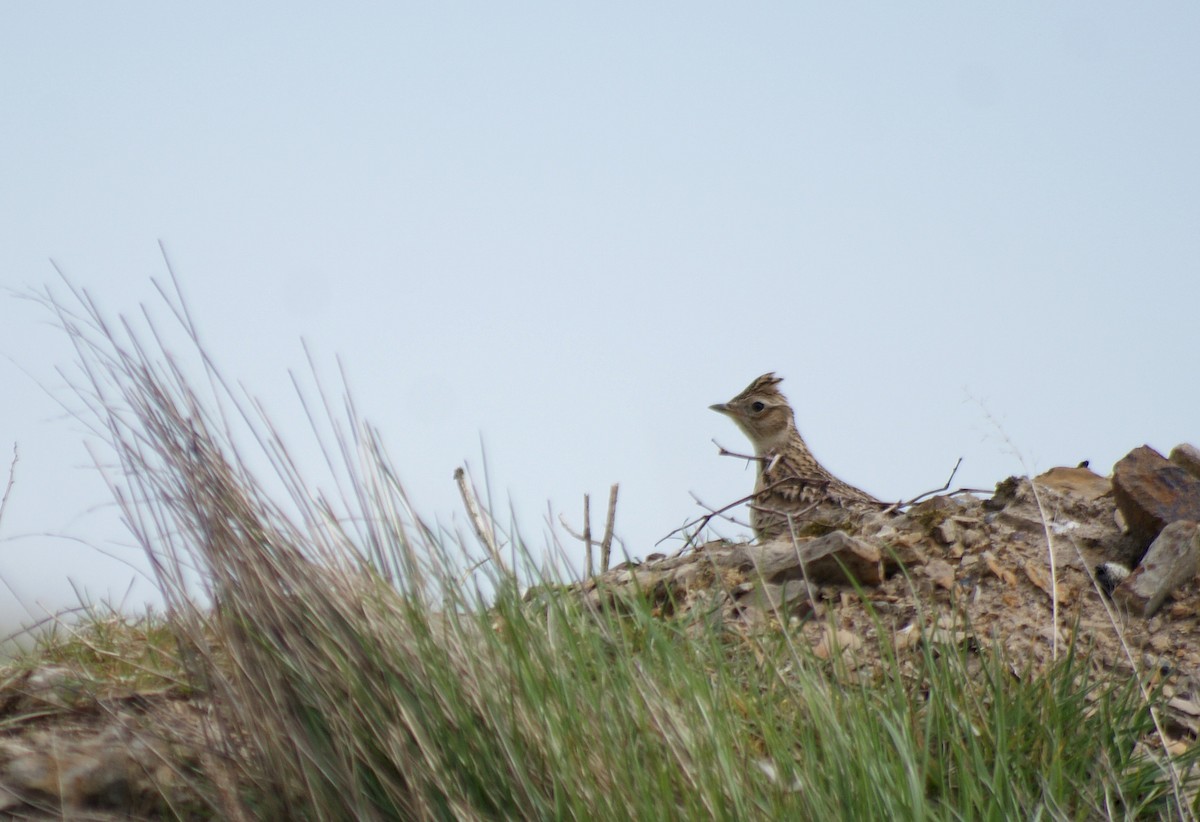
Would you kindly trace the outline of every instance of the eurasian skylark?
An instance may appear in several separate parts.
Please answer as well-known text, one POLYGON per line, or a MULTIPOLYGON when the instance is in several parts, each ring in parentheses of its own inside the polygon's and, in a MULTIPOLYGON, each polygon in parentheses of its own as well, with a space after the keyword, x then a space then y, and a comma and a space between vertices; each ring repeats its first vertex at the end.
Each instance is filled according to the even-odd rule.
POLYGON ((754 380, 747 388, 728 402, 709 406, 713 410, 729 416, 749 438, 754 447, 758 465, 757 479, 750 507, 750 520, 756 536, 763 540, 790 533, 795 526, 836 509, 877 509, 886 507, 885 503, 835 477, 815 459, 796 427, 793 410, 777 386, 782 380, 771 372, 754 380))

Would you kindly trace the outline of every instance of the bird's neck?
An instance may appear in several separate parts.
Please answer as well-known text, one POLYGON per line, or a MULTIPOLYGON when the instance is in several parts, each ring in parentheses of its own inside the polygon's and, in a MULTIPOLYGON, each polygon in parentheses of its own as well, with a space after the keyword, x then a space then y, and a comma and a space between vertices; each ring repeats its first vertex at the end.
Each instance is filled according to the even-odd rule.
POLYGON ((794 425, 790 425, 775 436, 756 443, 758 456, 769 460, 779 454, 792 453, 808 453, 807 445, 794 425))

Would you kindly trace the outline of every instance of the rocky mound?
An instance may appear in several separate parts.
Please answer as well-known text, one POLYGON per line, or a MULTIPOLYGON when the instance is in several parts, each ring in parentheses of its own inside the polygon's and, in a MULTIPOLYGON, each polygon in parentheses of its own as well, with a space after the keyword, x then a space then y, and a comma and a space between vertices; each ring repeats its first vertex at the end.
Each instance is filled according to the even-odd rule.
POLYGON ((1148 447, 1138 447, 1116 465, 1112 479, 1098 475, 1086 466, 1053 469, 1032 480, 1014 477, 1000 482, 990 499, 967 493, 937 496, 904 509, 857 518, 831 533, 779 539, 760 545, 711 542, 670 557, 655 555, 642 564, 620 566, 577 587, 594 607, 606 607, 631 586, 652 600, 664 615, 719 614, 731 626, 757 631, 787 620, 822 657, 841 652, 852 669, 867 674, 878 662, 880 630, 898 651, 925 640, 1004 648, 1011 660, 1025 660, 1035 668, 1061 655, 1072 641, 1097 665, 1117 676, 1152 674, 1162 678, 1172 717, 1168 730, 1187 744, 1196 738, 1200 723, 1200 588, 1196 585, 1200 547, 1200 450, 1186 445, 1175 449, 1168 460, 1148 447))
MULTIPOLYGON (((648 597, 664 619, 722 619, 733 631, 770 631, 787 622, 823 658, 842 653, 850 676, 872 676, 882 641, 901 652, 925 641, 1003 650, 1035 669, 1062 654, 1073 640, 1093 664, 1115 676, 1157 677, 1169 702, 1166 730, 1182 749, 1191 746, 1200 731, 1200 592, 1196 579, 1200 547, 1200 450, 1182 445, 1167 459, 1146 446, 1136 449, 1116 465, 1111 480, 1082 466, 1053 469, 1032 480, 1012 477, 1000 483, 991 497, 956 492, 908 506, 840 521, 832 532, 812 523, 803 535, 758 545, 716 542, 618 567, 571 588, 596 608, 614 607, 631 594, 648 597)), ((206 815, 193 775, 221 771, 205 767, 215 734, 206 700, 181 685, 149 690, 130 683, 81 681, 78 672, 59 666, 0 673, 0 814, 98 819, 206 815)))

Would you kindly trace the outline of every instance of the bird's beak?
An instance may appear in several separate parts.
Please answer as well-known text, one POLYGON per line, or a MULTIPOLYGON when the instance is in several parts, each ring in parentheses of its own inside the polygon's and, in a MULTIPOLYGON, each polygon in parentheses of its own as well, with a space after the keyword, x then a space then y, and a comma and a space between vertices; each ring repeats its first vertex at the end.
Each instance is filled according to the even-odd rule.
POLYGON ((724 403, 720 403, 709 406, 710 410, 716 411, 716 412, 729 415, 730 409, 728 405, 724 403))

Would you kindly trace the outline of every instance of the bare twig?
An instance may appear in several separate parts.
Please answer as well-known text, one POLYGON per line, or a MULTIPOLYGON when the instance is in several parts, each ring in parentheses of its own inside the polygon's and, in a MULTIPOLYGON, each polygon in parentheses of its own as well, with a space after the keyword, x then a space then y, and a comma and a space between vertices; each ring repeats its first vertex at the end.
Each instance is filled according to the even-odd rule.
POLYGON ((750 527, 749 523, 738 519, 737 518, 722 511, 720 512, 704 501, 699 498, 694 492, 689 491, 689 495, 691 496, 698 506, 728 522, 745 527, 750 527))
POLYGON ((584 540, 584 535, 578 532, 572 528, 565 518, 563 514, 559 513, 558 518, 559 522, 563 528, 567 531, 568 535, 577 540, 582 541, 584 540))
POLYGON ((724 456, 733 457, 750 461, 762 462, 766 458, 756 455, 748 455, 728 450, 714 439, 711 440, 718 449, 719 456, 724 456))
POLYGON ((584 522, 582 538, 585 546, 585 576, 590 578, 593 574, 593 543, 591 534, 590 519, 590 495, 585 493, 583 497, 583 518, 584 522))
POLYGON ((690 521, 671 531, 655 543, 656 547, 677 533, 685 531, 693 526, 698 526, 692 536, 688 538, 680 553, 690 547, 694 539, 712 519, 723 514, 727 511, 752 500, 759 496, 757 491, 717 509, 710 510, 708 514, 690 521))
POLYGON ((15 479, 15 469, 19 459, 18 444, 14 442, 13 449, 13 456, 10 465, 9 474, 7 482, 2 498, 0 498, 0 521, 2 521, 3 517, 15 479))
MULTIPOLYGON (((590 495, 584 494, 584 525, 581 533, 573 528, 561 513, 558 517, 559 523, 571 537, 585 543, 585 570, 588 577, 593 576, 593 549, 595 545, 590 524, 590 495)), ((609 501, 604 533, 600 543, 600 562, 599 573, 604 573, 609 569, 611 560, 611 550, 614 537, 614 526, 619 484, 613 484, 610 489, 609 501)))
POLYGON ((470 566, 459 576, 457 581, 459 585, 463 585, 469 579, 472 574, 490 560, 490 557, 485 557, 477 561, 470 566))
MULTIPOLYGON (((696 529, 676 555, 681 554, 690 547, 695 539, 711 520, 742 504, 750 502, 761 496, 782 485, 799 482, 797 477, 784 477, 742 498, 716 509, 710 509, 708 514, 687 523, 671 531, 654 544, 657 546, 675 534, 684 531, 696 525, 696 529)), ((800 513, 806 513, 816 506, 811 506, 800 513)), ((750 506, 763 510, 772 510, 756 506, 750 506)))
POLYGON ((789 532, 794 532, 795 521, 811 512, 821 505, 822 501, 818 500, 805 508, 795 512, 776 509, 763 506, 750 505, 752 509, 762 512, 771 513, 785 517, 789 528, 789 532))
POLYGON ((601 573, 605 572, 610 568, 611 552, 619 487, 619 483, 614 483, 610 489, 609 501, 604 534, 601 543, 601 573))
POLYGON ((508 570, 503 560, 494 532, 484 517, 483 511, 479 505, 474 491, 463 467, 457 467, 454 473, 454 478, 458 485, 467 512, 477 536, 488 551, 498 569, 507 574, 508 570))
MULTIPOLYGON (((899 501, 888 506, 882 513, 886 514, 891 513, 900 509, 909 507, 930 496, 944 492, 948 490, 964 458, 959 457, 952 471, 944 485, 939 488, 924 492, 907 501, 899 501)), ((985 489, 960 488, 950 494, 951 496, 963 493, 990 493, 985 489)))

